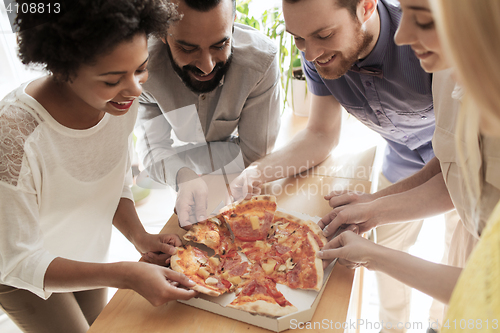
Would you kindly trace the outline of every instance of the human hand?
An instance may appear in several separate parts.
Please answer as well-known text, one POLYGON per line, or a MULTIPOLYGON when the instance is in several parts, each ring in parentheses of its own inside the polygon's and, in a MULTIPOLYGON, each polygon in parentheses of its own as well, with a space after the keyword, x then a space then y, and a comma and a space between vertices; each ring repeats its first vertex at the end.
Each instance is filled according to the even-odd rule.
POLYGON ((261 194, 261 189, 263 182, 261 179, 261 173, 255 165, 252 165, 247 168, 236 178, 231 182, 230 187, 233 198, 237 201, 245 199, 250 199, 252 196, 261 194))
POLYGON ((171 256, 176 253, 176 247, 182 246, 182 242, 178 235, 174 234, 156 234, 156 235, 147 233, 142 239, 139 246, 136 246, 137 249, 141 254, 144 261, 155 264, 165 266, 169 264, 171 256))
POLYGON ((323 260, 324 269, 337 257, 340 264, 352 269, 363 266, 371 270, 374 256, 376 259, 376 249, 380 246, 364 238, 349 230, 347 230, 331 240, 317 253, 317 257, 323 260))
POLYGON ((177 212, 180 227, 189 229, 191 225, 203 220, 206 219, 208 202, 208 187, 204 180, 198 177, 184 182, 179 182, 179 190, 177 196, 175 207, 176 214, 177 212))
POLYGON ((329 205, 333 208, 337 207, 351 204, 371 202, 375 199, 372 194, 361 192, 346 190, 342 191, 333 191, 329 194, 324 197, 325 200, 329 201, 329 205))
POLYGON ((379 221, 376 213, 377 205, 377 201, 373 200, 371 195, 363 193, 358 193, 347 191, 340 193, 341 194, 333 192, 324 197, 334 209, 320 220, 318 224, 323 230, 325 237, 331 237, 341 225, 346 225, 357 224, 359 234, 363 234, 378 225, 379 221))
POLYGON ((127 263, 127 271, 125 284, 125 288, 134 290, 146 299, 154 306, 160 306, 172 300, 182 299, 185 300, 192 298, 198 293, 193 290, 186 290, 181 286, 192 287, 196 284, 183 274, 179 273, 167 268, 147 263, 139 262, 135 263, 127 263))

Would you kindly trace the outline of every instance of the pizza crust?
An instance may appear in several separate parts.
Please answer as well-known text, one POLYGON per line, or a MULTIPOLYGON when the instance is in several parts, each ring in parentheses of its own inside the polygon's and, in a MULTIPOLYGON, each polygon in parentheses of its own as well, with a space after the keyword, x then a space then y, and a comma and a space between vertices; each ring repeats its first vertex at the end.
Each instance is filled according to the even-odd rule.
POLYGON ((276 203, 276 198, 275 196, 265 195, 256 195, 258 196, 254 196, 249 199, 244 200, 240 202, 235 202, 224 207, 220 209, 219 213, 221 214, 229 210, 246 205, 246 204, 251 203, 257 201, 261 201, 273 203, 276 203))
POLYGON ((292 305, 288 305, 283 307, 276 303, 270 303, 263 300, 258 300, 250 302, 243 302, 239 304, 230 304, 226 306, 256 314, 273 317, 279 317, 287 315, 299 311, 296 307, 292 305))
MULTIPOLYGON (((314 261, 314 267, 316 271, 317 281, 316 285, 312 288, 310 289, 314 290, 319 291, 321 288, 323 284, 324 273, 322 260, 315 256, 314 261)), ((310 243, 315 253, 319 252, 319 247, 313 235, 312 235, 310 231, 307 235, 308 236, 308 240, 310 243)))

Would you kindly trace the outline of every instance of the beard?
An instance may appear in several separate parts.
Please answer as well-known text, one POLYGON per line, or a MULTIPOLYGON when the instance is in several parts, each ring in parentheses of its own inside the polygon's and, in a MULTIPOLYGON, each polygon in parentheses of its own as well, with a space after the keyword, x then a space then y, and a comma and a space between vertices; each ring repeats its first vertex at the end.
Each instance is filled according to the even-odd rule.
POLYGON ((167 49, 168 53, 172 66, 174 70, 181 79, 184 84, 192 91, 197 94, 206 93, 210 92, 216 89, 220 84, 223 78, 229 69, 230 65, 232 61, 233 53, 233 48, 231 45, 231 52, 228 58, 225 62, 218 62, 214 67, 211 73, 215 72, 215 76, 211 80, 207 81, 199 81, 193 78, 190 74, 191 73, 199 75, 204 75, 206 74, 195 66, 189 65, 183 66, 182 68, 178 65, 174 59, 169 46, 167 43, 167 49))
POLYGON ((361 30, 361 24, 359 24, 357 29, 355 38, 353 43, 353 47, 345 53, 339 52, 335 55, 338 65, 335 67, 330 68, 326 67, 321 67, 315 64, 315 67, 319 75, 324 79, 332 80, 337 79, 345 75, 355 62, 359 60, 361 53, 362 55, 372 41, 374 36, 365 32, 361 30))

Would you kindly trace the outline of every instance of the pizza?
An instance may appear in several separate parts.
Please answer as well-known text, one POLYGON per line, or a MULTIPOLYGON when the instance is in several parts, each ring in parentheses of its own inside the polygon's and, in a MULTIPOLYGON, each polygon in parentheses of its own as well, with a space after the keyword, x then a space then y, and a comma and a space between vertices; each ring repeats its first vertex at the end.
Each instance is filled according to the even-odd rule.
POLYGON ((272 222, 277 207, 276 202, 276 198, 273 196, 268 196, 263 195, 259 196, 255 196, 248 200, 245 200, 240 203, 235 203, 226 207, 221 210, 221 214, 225 220, 230 226, 234 233, 235 238, 241 241, 245 242, 261 240, 265 239, 270 226, 272 222))
POLYGON ((316 252, 328 242, 315 222, 300 219, 294 216, 277 211, 276 199, 272 196, 261 195, 223 208, 219 214, 195 225, 183 236, 185 240, 205 245, 215 251, 213 256, 195 246, 189 245, 177 248, 177 252, 171 259, 171 265, 173 270, 183 273, 196 283, 194 290, 213 296, 218 296, 224 293, 235 292, 236 299, 227 306, 257 314, 273 317, 278 317, 298 311, 296 307, 287 300, 276 287, 277 284, 283 284, 293 289, 320 290, 323 282, 323 267, 321 259, 316 257, 316 252), (232 228, 235 238, 233 243, 227 224, 232 228))

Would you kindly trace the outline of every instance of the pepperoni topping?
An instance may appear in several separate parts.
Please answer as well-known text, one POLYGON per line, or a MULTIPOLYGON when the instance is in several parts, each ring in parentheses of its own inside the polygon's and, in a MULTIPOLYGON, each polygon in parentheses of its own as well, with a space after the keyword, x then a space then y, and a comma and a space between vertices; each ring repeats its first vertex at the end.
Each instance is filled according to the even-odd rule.
POLYGON ((241 294, 245 296, 249 296, 253 294, 256 288, 257 284, 257 282, 256 281, 252 281, 247 285, 246 285, 244 289, 241 292, 241 294))
POLYGON ((244 274, 247 270, 249 266, 249 263, 247 262, 242 262, 233 268, 229 271, 229 275, 236 276, 240 276, 244 274))
POLYGON ((227 258, 223 263, 224 272, 225 271, 229 271, 234 267, 239 264, 240 260, 240 258, 236 259, 232 258, 227 258))
POLYGON ((287 278, 288 284, 290 288, 294 289, 298 288, 299 284, 300 284, 300 280, 299 276, 300 272, 300 263, 296 265, 294 269, 287 273, 287 278))
POLYGON ((287 246, 285 246, 278 244, 274 244, 273 247, 277 253, 279 253, 281 255, 286 253, 291 250, 291 248, 287 246))
POLYGON ((225 288, 228 289, 231 287, 231 283, 228 281, 224 279, 220 279, 222 280, 220 281, 225 288))

